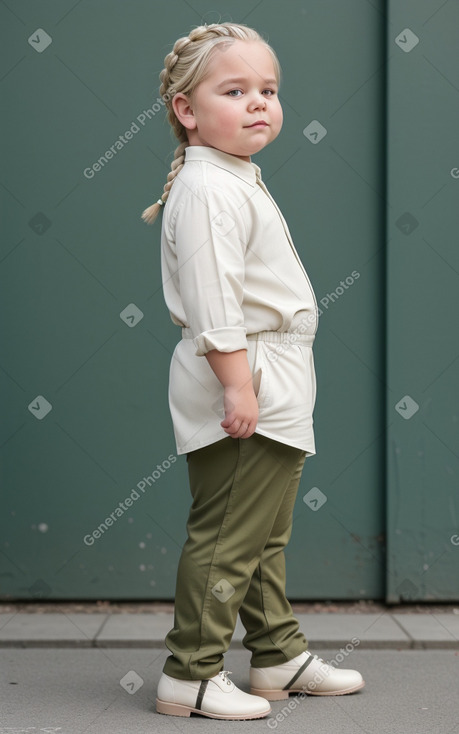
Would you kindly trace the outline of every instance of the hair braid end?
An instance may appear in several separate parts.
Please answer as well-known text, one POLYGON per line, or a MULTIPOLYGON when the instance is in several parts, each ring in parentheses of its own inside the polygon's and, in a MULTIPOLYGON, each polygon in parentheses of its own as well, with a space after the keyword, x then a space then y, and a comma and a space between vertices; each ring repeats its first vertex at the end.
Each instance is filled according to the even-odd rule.
POLYGON ((161 199, 156 202, 145 209, 142 213, 141 217, 144 222, 149 225, 153 224, 157 217, 164 203, 161 199))

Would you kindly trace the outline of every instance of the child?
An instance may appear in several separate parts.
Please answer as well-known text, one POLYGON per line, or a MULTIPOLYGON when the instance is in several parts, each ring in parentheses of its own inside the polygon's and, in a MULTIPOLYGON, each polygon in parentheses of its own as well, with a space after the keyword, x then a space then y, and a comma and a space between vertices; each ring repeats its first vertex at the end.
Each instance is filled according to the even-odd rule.
POLYGON ((290 691, 302 691, 316 695, 335 695, 354 692, 365 685, 359 672, 335 669, 307 651, 307 642, 285 596, 285 548, 291 533, 293 509, 305 457, 315 454, 312 414, 317 394, 312 349, 317 326, 318 308, 312 288, 292 241, 286 222, 262 180, 260 169, 250 158, 278 137, 282 124, 282 111, 278 96, 280 69, 276 54, 258 33, 244 25, 225 23, 196 27, 187 37, 179 38, 165 60, 160 89, 173 131, 180 142, 161 199, 142 213, 145 221, 152 222, 165 202, 162 224, 162 269, 164 296, 173 321, 183 330, 171 362, 169 398, 178 454, 186 454, 192 501, 177 577, 174 626, 165 639, 169 652, 159 684, 156 705, 158 713, 188 716, 193 712, 219 719, 255 719, 271 712, 268 701, 288 698, 290 691), (251 651, 250 695, 236 687, 223 669, 223 656, 231 641, 238 613, 247 632, 242 643, 251 651))

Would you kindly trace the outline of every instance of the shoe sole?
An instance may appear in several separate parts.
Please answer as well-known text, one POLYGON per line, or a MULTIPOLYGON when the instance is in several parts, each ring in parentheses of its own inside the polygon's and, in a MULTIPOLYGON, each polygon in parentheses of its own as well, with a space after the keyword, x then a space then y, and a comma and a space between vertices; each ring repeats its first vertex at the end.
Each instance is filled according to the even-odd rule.
POLYGON ((184 717, 189 717, 193 713, 216 719, 239 720, 245 720, 262 718, 270 714, 272 710, 271 707, 264 712, 249 714, 225 714, 227 715, 217 714, 194 708, 180 704, 163 701, 159 699, 156 699, 156 709, 157 713, 184 717))
POLYGON ((322 692, 309 690, 301 688, 293 688, 286 690, 275 689, 271 690, 251 688, 250 693, 264 698, 269 701, 283 700, 288 699, 290 693, 303 693, 308 695, 323 696, 333 696, 350 694, 359 690, 365 686, 365 682, 363 680, 360 684, 351 688, 343 690, 322 692))

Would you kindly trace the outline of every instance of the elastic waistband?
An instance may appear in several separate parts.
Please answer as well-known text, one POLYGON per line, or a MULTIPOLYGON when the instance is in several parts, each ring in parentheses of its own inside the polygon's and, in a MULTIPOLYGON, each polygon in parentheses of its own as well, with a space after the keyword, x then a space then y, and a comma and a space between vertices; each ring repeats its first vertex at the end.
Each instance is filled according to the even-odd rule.
MULTIPOLYGON (((278 344, 282 343, 299 344, 307 346, 312 346, 315 338, 315 334, 301 334, 295 331, 286 331, 282 332, 278 331, 263 331, 246 335, 247 340, 254 341, 261 341, 270 342, 278 344)), ((182 328, 182 339, 193 339, 192 332, 190 328, 182 328)))
POLYGON ((307 346, 312 346, 315 338, 315 334, 301 334, 295 331, 286 331, 282 332, 278 331, 263 331, 252 334, 247 334, 247 340, 263 341, 277 343, 277 344, 281 343, 300 344, 307 346))

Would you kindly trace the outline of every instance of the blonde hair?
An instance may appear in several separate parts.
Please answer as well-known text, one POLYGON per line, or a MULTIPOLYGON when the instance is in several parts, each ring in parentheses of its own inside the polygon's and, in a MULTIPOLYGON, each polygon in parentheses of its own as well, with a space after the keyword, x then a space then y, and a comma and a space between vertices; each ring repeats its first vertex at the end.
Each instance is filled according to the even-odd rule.
POLYGON ((162 206, 166 202, 175 178, 184 165, 186 148, 189 144, 186 129, 176 116, 172 104, 172 97, 179 92, 191 97, 197 87, 205 78, 209 64, 217 46, 237 40, 256 41, 264 44, 271 54, 276 77, 279 84, 281 72, 279 61, 274 51, 259 33, 246 25, 226 22, 219 24, 202 25, 195 28, 187 36, 179 38, 175 43, 171 52, 167 54, 164 60, 164 68, 159 75, 161 82, 159 91, 167 110, 167 118, 179 143, 174 152, 174 156, 162 196, 155 203, 144 210, 141 216, 146 223, 153 224, 162 206))

